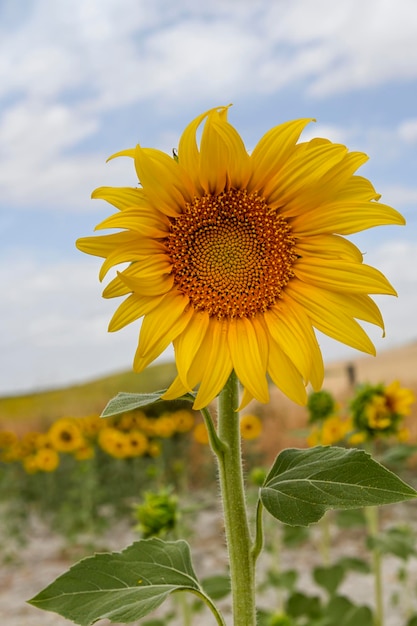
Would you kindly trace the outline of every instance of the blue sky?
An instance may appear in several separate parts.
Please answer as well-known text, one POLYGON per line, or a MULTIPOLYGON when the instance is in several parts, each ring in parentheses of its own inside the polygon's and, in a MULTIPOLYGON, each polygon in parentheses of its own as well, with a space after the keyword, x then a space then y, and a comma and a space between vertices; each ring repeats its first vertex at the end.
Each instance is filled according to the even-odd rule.
MULTIPOLYGON (((407 227, 380 227, 353 238, 366 255, 366 262, 381 269, 395 285, 400 298, 382 297, 377 299, 386 321, 386 338, 371 328, 370 333, 379 350, 416 339, 417 287, 417 36, 417 3, 413 0, 313 0, 211 0, 206 6, 193 0, 49 0, 0 0, 0 274, 2 289, 0 304, 0 394, 8 394, 78 382, 132 366, 139 325, 109 335, 106 327, 117 302, 103 300, 98 280, 99 260, 83 255, 74 248, 75 238, 92 234, 94 226, 111 212, 108 204, 90 200, 91 190, 100 185, 137 185, 131 160, 119 159, 105 164, 108 155, 139 143, 172 152, 185 125, 195 116, 213 106, 233 103, 229 118, 241 134, 249 151, 268 128, 296 117, 316 117, 317 123, 309 127, 303 137, 325 136, 371 156, 359 173, 370 178, 386 202, 406 215, 407 227)), ((327 362, 359 354, 335 342, 319 337, 327 362)))

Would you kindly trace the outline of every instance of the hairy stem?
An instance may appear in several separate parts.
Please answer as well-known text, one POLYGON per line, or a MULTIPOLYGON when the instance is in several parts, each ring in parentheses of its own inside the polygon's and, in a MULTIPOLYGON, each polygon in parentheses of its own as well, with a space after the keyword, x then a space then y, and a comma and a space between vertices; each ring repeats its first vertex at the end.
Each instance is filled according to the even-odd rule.
POLYGON ((242 462, 238 407, 238 379, 233 371, 219 398, 218 435, 220 440, 223 444, 223 449, 216 452, 218 460, 220 484, 223 507, 226 538, 228 550, 231 582, 234 626, 255 626, 256 622, 255 595, 255 570, 245 497, 242 462))

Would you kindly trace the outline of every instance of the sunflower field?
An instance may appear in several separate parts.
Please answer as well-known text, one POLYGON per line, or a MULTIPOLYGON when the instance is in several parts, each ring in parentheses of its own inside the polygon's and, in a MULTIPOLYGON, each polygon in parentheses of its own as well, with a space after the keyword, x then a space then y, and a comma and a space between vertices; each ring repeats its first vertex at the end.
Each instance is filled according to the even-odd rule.
MULTIPOLYGON (((24 540, 26 526, 34 514, 54 530, 75 541, 82 533, 92 534, 105 530, 113 520, 132 517, 132 505, 150 490, 157 490, 167 485, 178 493, 185 493, 189 485, 200 488, 213 479, 209 467, 210 455, 207 430, 197 413, 175 402, 176 409, 147 412, 135 410, 113 418, 103 419, 96 413, 82 417, 59 417, 44 431, 29 431, 19 436, 11 430, 0 429, 0 513, 8 540, 13 536, 24 540), (199 460, 199 473, 195 476, 189 471, 189 465, 197 455, 199 460)), ((256 415, 242 415, 241 426, 242 438, 248 440, 248 451, 252 440, 259 438, 262 431, 262 422, 256 415)))

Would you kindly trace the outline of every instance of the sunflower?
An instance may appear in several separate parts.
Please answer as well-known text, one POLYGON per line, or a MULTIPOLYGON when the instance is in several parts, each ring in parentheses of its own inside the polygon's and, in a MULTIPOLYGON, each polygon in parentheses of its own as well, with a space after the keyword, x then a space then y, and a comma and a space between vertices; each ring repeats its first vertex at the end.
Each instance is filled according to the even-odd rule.
POLYGON ((59 452, 73 452, 84 445, 85 443, 81 428, 76 420, 71 418, 61 418, 52 424, 48 432, 48 437, 51 444, 54 449, 59 452))
POLYGON ((137 146, 112 155, 132 157, 141 188, 101 187, 93 192, 93 198, 105 199, 119 211, 99 224, 98 229, 123 229, 109 235, 81 238, 77 243, 79 250, 104 258, 100 279, 115 265, 128 263, 103 291, 104 298, 127 296, 110 320, 109 331, 115 331, 143 317, 133 369, 140 373, 172 343, 174 347, 177 375, 164 397, 171 400, 198 388, 194 408, 203 408, 218 395, 234 369, 243 387, 242 407, 253 398, 265 403, 269 400, 268 377, 294 402, 305 404, 307 383, 319 390, 323 379, 323 363, 314 328, 356 349, 375 355, 374 346, 357 320, 373 323, 383 329, 383 319, 370 294, 396 294, 392 286, 378 270, 365 264, 360 250, 344 236, 381 224, 404 224, 404 218, 391 207, 378 203, 380 196, 368 180, 354 174, 368 156, 321 138, 299 143, 301 132, 312 119, 300 119, 282 124, 268 131, 249 154, 239 134, 227 120, 228 107, 216 107, 197 117, 185 128, 173 159, 159 150, 137 146))
POLYGON ((37 452, 35 456, 35 463, 38 470, 45 472, 54 472, 59 465, 60 459, 59 455, 57 451, 48 447, 41 447, 37 452))
POLYGON ((251 440, 256 439, 261 435, 262 431, 262 422, 256 415, 248 414, 241 417, 240 422, 240 430, 242 438, 247 440, 251 440))

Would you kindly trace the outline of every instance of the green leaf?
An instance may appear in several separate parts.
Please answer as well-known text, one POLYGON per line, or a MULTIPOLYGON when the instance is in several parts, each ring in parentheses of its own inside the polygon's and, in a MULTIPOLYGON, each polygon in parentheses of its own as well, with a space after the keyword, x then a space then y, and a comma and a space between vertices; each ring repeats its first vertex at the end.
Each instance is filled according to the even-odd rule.
POLYGON ((328 619, 328 626, 334 626, 334 624, 338 624, 338 626, 373 626, 374 620, 371 609, 366 606, 358 606, 352 603, 348 598, 341 596, 332 598, 326 608, 326 616, 328 619))
POLYGON ((183 590, 197 592, 201 597, 205 597, 198 582, 192 566, 189 546, 185 541, 167 542, 155 538, 136 542, 121 552, 97 554, 82 560, 29 601, 32 605, 44 610, 55 612, 81 626, 89 626, 101 619, 108 619, 113 622, 129 623, 141 619, 159 606, 173 592, 183 590))
POLYGON ((279 454, 260 491, 261 501, 271 515, 282 522, 296 526, 307 526, 319 520, 328 509, 346 509, 393 503, 417 497, 417 492, 388 470, 372 459, 370 455, 362 450, 340 448, 331 446, 306 449, 288 449, 279 454))
POLYGON ((415 535, 413 530, 408 527, 393 527, 373 537, 368 537, 367 543, 369 548, 376 548, 386 554, 392 554, 405 561, 410 557, 416 555, 417 553, 415 545, 415 535))
POLYGON ((349 571, 354 571, 359 573, 368 574, 371 570, 370 566, 368 562, 360 558, 354 557, 344 556, 337 560, 338 565, 344 568, 345 572, 351 570, 349 571))
POLYGON ((205 592, 211 599, 215 600, 219 600, 225 597, 230 594, 231 588, 230 577, 226 575, 220 575, 220 574, 204 578, 201 582, 201 585, 205 592))
POLYGON ((339 564, 328 566, 318 566, 313 569, 313 577, 316 583, 327 591, 331 597, 333 596, 345 577, 345 569, 339 564))
MULTIPOLYGON (((101 417, 107 417, 123 413, 162 401, 162 397, 166 391, 166 389, 153 392, 140 394, 120 392, 117 396, 110 400, 102 412, 101 417)), ((187 393, 177 400, 189 400, 190 402, 194 402, 195 397, 192 393, 187 393)))
POLYGON ((322 609, 321 600, 318 596, 309 596, 301 592, 295 592, 290 595, 286 603, 286 610, 289 615, 295 618, 298 618, 302 616, 307 616, 311 619, 317 618, 321 616, 322 609))

